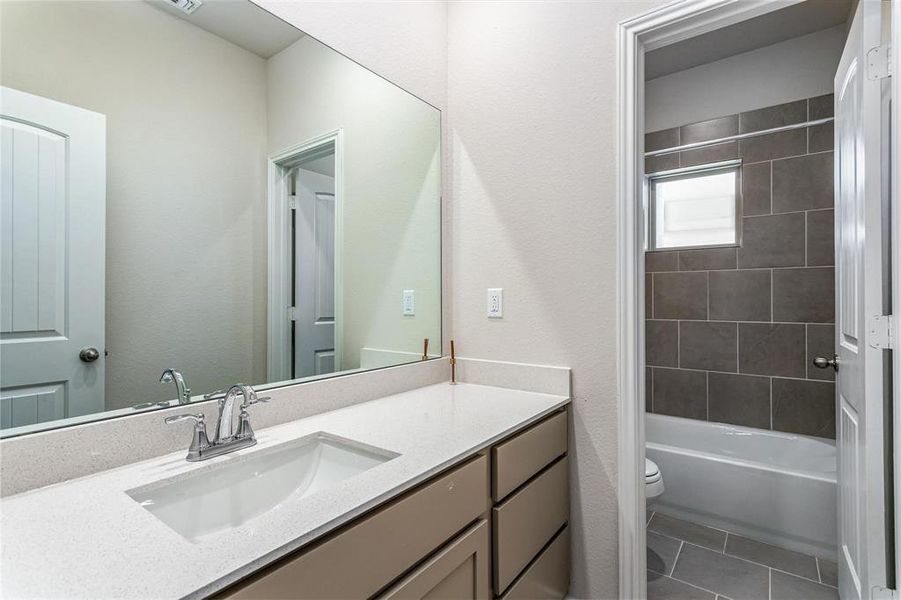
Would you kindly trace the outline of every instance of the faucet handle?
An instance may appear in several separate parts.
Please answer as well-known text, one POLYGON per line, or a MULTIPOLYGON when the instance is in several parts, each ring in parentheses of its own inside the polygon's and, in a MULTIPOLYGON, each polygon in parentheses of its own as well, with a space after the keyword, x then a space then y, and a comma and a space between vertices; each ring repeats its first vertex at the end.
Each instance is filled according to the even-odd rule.
POLYGON ((215 399, 225 394, 225 390, 221 389, 211 392, 207 393, 203 395, 203 400, 210 400, 215 399))
POLYGON ((186 420, 194 420, 194 426, 192 438, 186 458, 190 462, 201 460, 205 452, 210 449, 211 445, 206 433, 204 414, 187 414, 170 416, 164 419, 165 423, 170 424, 180 422, 186 420))

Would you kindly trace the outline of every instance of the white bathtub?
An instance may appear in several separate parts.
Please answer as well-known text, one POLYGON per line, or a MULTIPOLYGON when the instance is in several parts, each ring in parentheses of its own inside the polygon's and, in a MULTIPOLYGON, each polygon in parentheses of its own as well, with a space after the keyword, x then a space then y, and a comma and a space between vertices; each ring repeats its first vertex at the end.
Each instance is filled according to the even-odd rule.
POLYGON ((835 442, 824 439, 659 415, 648 414, 646 418, 647 456, 660 467, 666 491, 651 505, 669 514, 810 554, 833 558, 837 554, 836 459, 835 442))

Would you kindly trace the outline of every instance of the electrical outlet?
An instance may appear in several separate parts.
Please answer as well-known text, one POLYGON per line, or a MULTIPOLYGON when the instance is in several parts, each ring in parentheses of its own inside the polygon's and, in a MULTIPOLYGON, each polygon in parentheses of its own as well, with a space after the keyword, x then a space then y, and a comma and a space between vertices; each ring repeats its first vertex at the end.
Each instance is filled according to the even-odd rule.
POLYGON ((503 288, 488 288, 487 293, 487 314, 488 318, 502 318, 503 314, 503 288))
POLYGON ((403 290, 403 316, 415 316, 415 290, 403 290))

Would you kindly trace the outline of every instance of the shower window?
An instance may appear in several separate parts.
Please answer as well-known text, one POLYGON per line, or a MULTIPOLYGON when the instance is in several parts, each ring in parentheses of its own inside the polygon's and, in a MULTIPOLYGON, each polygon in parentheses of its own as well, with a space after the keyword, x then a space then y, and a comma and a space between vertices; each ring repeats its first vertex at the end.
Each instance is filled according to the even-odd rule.
POLYGON ((737 246, 740 241, 740 162, 728 162, 657 173, 648 176, 649 206, 648 250, 653 251, 657 250, 737 246))

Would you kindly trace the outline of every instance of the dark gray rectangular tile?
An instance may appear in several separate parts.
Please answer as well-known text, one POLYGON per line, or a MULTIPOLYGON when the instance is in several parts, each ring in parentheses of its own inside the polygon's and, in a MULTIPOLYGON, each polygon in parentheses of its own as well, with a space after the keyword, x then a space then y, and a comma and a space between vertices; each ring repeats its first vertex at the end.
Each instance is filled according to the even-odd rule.
MULTIPOLYGON (((702 371, 692 371, 688 370, 654 367, 653 372, 653 413, 704 420, 707 418, 706 373, 702 371)), ((665 530, 660 532, 666 534, 665 530)))
POLYGON ((680 540, 659 534, 649 530, 646 535, 647 549, 647 569, 654 572, 670 576, 679 550, 682 543, 680 540))
POLYGON ((669 272, 678 270, 678 251, 654 251, 645 253, 645 272, 669 272))
POLYGON ((754 163, 743 165, 741 170, 742 184, 742 216, 749 216, 770 214, 771 210, 771 162, 754 163))
POLYGON ((684 544, 673 573, 674 578, 728 597, 734 600, 764 600, 768 598, 769 578, 769 569, 760 565, 689 544, 684 544))
POLYGON ((834 266, 834 210, 819 210, 806 212, 807 224, 806 228, 807 260, 807 266, 834 266))
POLYGON ((813 153, 833 150, 834 146, 834 127, 832 122, 808 127, 808 152, 813 153))
POLYGON ((818 580, 816 559, 812 556, 789 550, 773 545, 761 542, 734 534, 730 534, 727 541, 725 552, 728 554, 813 580, 818 580))
POLYGON ((707 319, 707 272, 680 272, 678 273, 654 273, 654 317, 660 319, 707 319))
POLYGON ((682 167, 701 165, 735 159, 739 158, 739 142, 731 141, 694 149, 682 151, 680 154, 680 162, 682 167))
POLYGON ((773 213, 777 213, 824 208, 832 208, 834 192, 833 152, 820 153, 773 161, 772 184, 772 205, 773 213))
POLYGON ((741 140, 740 145, 740 154, 744 161, 750 163, 805 154, 807 149, 807 136, 804 128, 757 136, 741 140))
POLYGON ((650 367, 645 367, 645 371, 646 375, 645 380, 645 396, 646 412, 653 413, 653 369, 650 367))
POLYGON ((834 94, 828 94, 815 97, 809 99, 809 120, 818 120, 820 119, 834 116, 834 94))
POLYGON ((652 366, 678 367, 678 321, 647 320, 646 325, 646 364, 652 366))
POLYGON ((774 378, 772 382, 773 406, 773 429, 781 431, 834 439, 835 435, 835 388, 833 383, 829 382, 774 378))
POLYGON ((773 321, 786 322, 831 323, 835 320, 834 292, 834 268, 828 267, 789 269, 774 269, 773 274, 773 321))
POLYGON ((740 113, 740 133, 746 133, 760 131, 793 124, 802 123, 807 120, 807 100, 805 99, 740 113))
POLYGON ((737 249, 734 247, 726 248, 715 248, 679 251, 679 271, 686 271, 728 269, 732 269, 736 268, 736 253, 737 249))
POLYGON ((645 157, 645 173, 648 174, 660 172, 678 168, 680 165, 680 157, 678 152, 674 152, 653 156, 645 157))
POLYGON ((653 315, 653 275, 650 273, 645 273, 645 317, 650 319, 653 315))
POLYGON ((697 321, 680 321, 679 326, 679 363, 681 368, 712 370, 716 371, 735 372, 737 368, 737 328, 736 323, 697 321))
POLYGON ((771 323, 739 323, 739 372, 744 373, 773 376, 804 378, 806 374, 806 329, 804 324, 771 323))
POLYGON ((647 582, 647 600, 715 600, 715 595, 712 593, 673 579, 672 578, 649 571, 647 582))
POLYGON ((720 552, 723 550, 726 540, 726 532, 721 530, 704 526, 663 514, 658 511, 653 516, 647 530, 661 534, 720 552))
POLYGON ((765 429, 770 429, 770 382, 768 377, 714 373, 708 373, 708 420, 718 422, 765 429))
POLYGON ((680 132, 682 144, 686 144, 709 141, 735 135, 739 133, 738 128, 738 115, 733 115, 682 126, 680 132))
POLYGON ((738 268, 753 268, 805 266, 805 213, 792 213, 776 215, 748 217, 742 219, 742 242, 738 252, 738 268))
POLYGON ((713 320, 752 321, 771 321, 771 272, 765 269, 754 270, 714 271, 709 274, 709 318, 713 320))
POLYGON ((830 587, 789 574, 774 570, 771 576, 771 600, 839 600, 838 589, 830 587))
POLYGON ((680 129, 677 127, 647 133, 645 136, 645 152, 651 152, 675 147, 680 145, 680 129))
POLYGON ((838 585, 838 570, 837 563, 832 560, 825 559, 821 557, 817 557, 820 579, 821 583, 835 587, 838 585))
POLYGON ((807 349, 806 366, 808 379, 835 381, 835 372, 833 368, 820 369, 813 364, 813 360, 818 357, 832 358, 835 353, 835 324, 807 324, 807 349))

